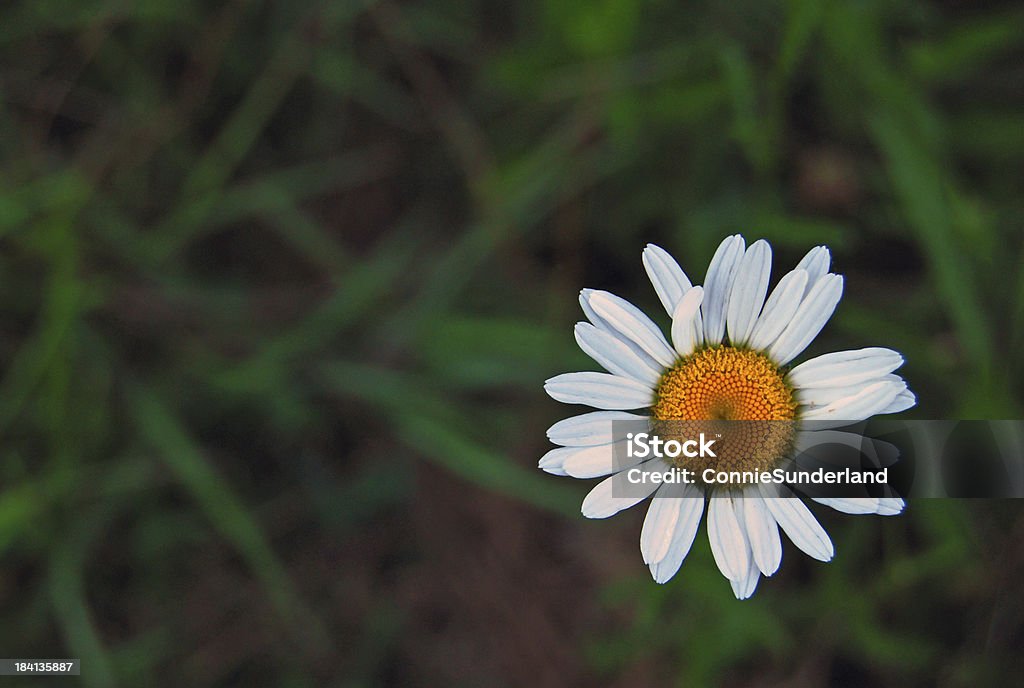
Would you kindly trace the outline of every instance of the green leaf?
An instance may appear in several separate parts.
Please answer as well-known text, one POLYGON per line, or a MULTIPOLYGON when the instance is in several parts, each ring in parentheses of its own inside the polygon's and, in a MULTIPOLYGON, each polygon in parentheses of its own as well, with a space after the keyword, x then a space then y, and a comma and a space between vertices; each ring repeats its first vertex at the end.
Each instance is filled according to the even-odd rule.
POLYGON ((131 394, 131 410, 142 437, 165 464, 206 515, 215 529, 234 547, 246 562, 252 574, 264 587, 269 598, 291 631, 296 642, 320 645, 325 641, 325 631, 314 614, 299 597, 284 567, 274 553, 255 518, 236 495, 229 484, 204 457, 201 450, 180 422, 153 393, 143 387, 135 386, 131 394))

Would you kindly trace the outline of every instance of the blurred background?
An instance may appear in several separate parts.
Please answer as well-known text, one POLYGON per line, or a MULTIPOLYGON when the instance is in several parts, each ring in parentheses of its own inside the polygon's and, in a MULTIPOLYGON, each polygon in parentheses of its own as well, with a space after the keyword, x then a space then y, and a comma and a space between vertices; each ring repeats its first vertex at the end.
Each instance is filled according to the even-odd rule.
POLYGON ((590 485, 538 472, 547 426, 580 410, 548 400, 541 383, 555 373, 596 368, 573 344, 580 287, 607 288, 662 316, 639 259, 647 241, 669 248, 698 283, 719 240, 736 231, 773 242, 777 277, 815 244, 828 244, 848 286, 835 318, 807 353, 880 344, 903 351, 918 418, 1020 418, 1024 382, 1024 7, 999 2, 640 2, 625 0, 272 2, 176 0, 34 0, 3 3, 0 25, 0 656, 81 658, 83 686, 819 686, 1010 685, 1019 680, 1024 639, 1024 514, 1015 502, 920 500, 897 518, 860 518, 814 509, 836 542, 836 560, 820 565, 786 545, 782 569, 747 602, 738 602, 714 566, 703 529, 679 575, 664 587, 653 584, 637 550, 643 508, 597 523, 581 518, 578 505, 590 485))

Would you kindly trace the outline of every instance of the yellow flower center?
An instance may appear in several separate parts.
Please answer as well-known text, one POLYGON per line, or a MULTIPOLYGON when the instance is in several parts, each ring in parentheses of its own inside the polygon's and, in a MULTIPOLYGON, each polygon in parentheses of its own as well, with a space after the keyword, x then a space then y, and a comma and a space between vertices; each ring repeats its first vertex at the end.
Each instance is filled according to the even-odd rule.
POLYGON ((680 360, 675 366, 664 373, 657 386, 652 413, 654 430, 664 439, 690 439, 702 433, 717 439, 715 457, 681 457, 674 461, 678 467, 696 470, 698 479, 705 468, 713 468, 717 471, 770 471, 789 455, 793 441, 797 403, 779 368, 764 353, 727 346, 717 346, 700 350, 680 360))
POLYGON ((796 403, 778 368, 763 353, 726 346, 719 346, 698 351, 682 360, 664 374, 658 384, 653 414, 657 420, 734 420, 789 421, 795 419, 796 403))

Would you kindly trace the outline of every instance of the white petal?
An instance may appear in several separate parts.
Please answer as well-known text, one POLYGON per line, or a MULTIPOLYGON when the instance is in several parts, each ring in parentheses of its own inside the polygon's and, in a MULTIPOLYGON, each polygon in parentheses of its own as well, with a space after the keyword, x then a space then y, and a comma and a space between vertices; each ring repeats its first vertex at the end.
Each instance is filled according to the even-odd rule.
POLYGON ((880 414, 888 414, 901 412, 910 408, 916 405, 916 397, 909 389, 903 389, 888 406, 877 412, 880 414))
POLYGON ((813 409, 823 407, 843 399, 855 396, 868 387, 878 382, 887 381, 899 383, 903 383, 902 377, 892 374, 888 374, 875 379, 868 380, 854 384, 838 387, 797 388, 794 395, 799 403, 809 409, 813 409))
POLYGON ((589 372, 578 372, 559 375, 545 381, 545 390, 553 399, 566 403, 586 404, 595 408, 610 410, 624 410, 641 408, 649 406, 653 399, 653 390, 648 386, 633 380, 605 373, 589 372))
POLYGON ((747 542, 736 515, 731 497, 727 496, 711 496, 708 517, 708 534, 713 556, 722 574, 731 580, 742 581, 748 572, 749 560, 749 550, 747 542))
POLYGON ((661 371, 652 367, 645 358, 640 357, 632 348, 613 335, 587 322, 576 323, 574 331, 577 342, 581 349, 609 372, 636 380, 652 387, 656 386, 661 376, 661 371))
POLYGON ((886 380, 871 384, 856 395, 844 398, 823 407, 802 413, 802 419, 806 421, 815 421, 814 428, 823 429, 829 426, 836 427, 866 419, 877 414, 890 405, 905 388, 905 381, 894 382, 886 380))
POLYGON ((644 500, 656 489, 659 485, 646 483, 639 485, 634 485, 628 482, 627 471, 623 471, 603 480, 590 491, 582 503, 581 512, 586 518, 599 519, 607 518, 644 500))
POLYGON ((683 295, 692 287, 690 280, 672 256, 659 246, 649 243, 642 253, 643 264, 651 282, 655 289, 661 302, 667 313, 671 316, 683 295))
POLYGON ((628 302, 607 292, 595 291, 590 295, 589 303, 599 317, 605 321, 621 335, 632 340, 654 359, 665 367, 669 367, 675 363, 676 356, 656 324, 641 311, 628 302))
POLYGON ((538 462, 538 467, 551 474, 559 476, 567 476, 563 468, 563 462, 567 455, 563 448, 556 448, 548 451, 538 462))
POLYGON ((584 479, 605 476, 642 463, 644 459, 640 458, 629 458, 625 450, 626 439, 611 444, 586 447, 570 447, 554 451, 562 451, 567 452, 562 464, 562 469, 568 476, 584 479))
POLYGON ((830 538, 811 513, 799 498, 763 492, 765 503, 775 520, 795 545, 810 556, 821 561, 829 561, 835 553, 830 538))
POLYGON ((564 419, 551 426, 547 432, 548 439, 553 443, 564 446, 591 446, 610 443, 614 441, 613 433, 616 422, 624 422, 637 423, 649 418, 620 411, 596 411, 564 419))
POLYGON ((873 347, 861 349, 828 353, 808 360, 791 369, 787 379, 790 384, 797 388, 830 387, 846 386, 881 377, 900 367, 903 363, 903 357, 897 352, 886 348, 873 347))
POLYGON ((903 499, 898 497, 884 497, 879 499, 879 504, 876 513, 879 515, 895 515, 901 513, 905 507, 905 503, 903 499))
POLYGON ((750 337, 749 346, 756 350, 765 350, 774 342, 790 322, 802 301, 808 278, 806 271, 799 269, 786 274, 778 283, 768 299, 761 314, 758 318, 750 337))
POLYGON ((672 539, 683 502, 681 489, 675 484, 666 484, 661 486, 653 498, 644 521, 640 538, 640 547, 642 556, 645 563, 649 564, 659 562, 666 556, 672 539))
POLYGON ((652 368, 659 368, 660 364, 629 337, 623 335, 602 317, 598 315, 590 303, 590 299, 596 290, 591 289, 584 289, 580 291, 579 300, 582 310, 589 321, 603 331, 607 332, 621 341, 631 349, 652 368))
POLYGON ((709 266, 704 283, 705 295, 701 310, 704 328, 704 341, 712 345, 720 344, 725 331, 727 308, 733 281, 737 270, 744 254, 745 243, 743 237, 737 234, 727 238, 720 244, 713 257, 709 266))
POLYGON ((872 497, 862 498, 834 498, 820 497, 813 500, 841 512, 852 514, 872 514, 888 516, 898 514, 903 510, 905 503, 901 498, 895 497, 876 498, 872 497))
POLYGON ((704 293, 703 289, 698 286, 690 289, 681 299, 672 315, 672 329, 671 334, 676 353, 684 357, 690 355, 694 350, 699 342, 697 338, 699 333, 696 329, 696 317, 699 312, 704 293))
POLYGON ((766 576, 770 576, 776 572, 781 562, 781 542, 776 523, 763 499, 756 489, 745 490, 740 502, 747 536, 757 568, 766 576))
POLYGON ((879 506, 879 499, 871 497, 819 497, 811 499, 816 502, 834 509, 843 513, 854 514, 870 514, 877 513, 879 506))
POLYGON ((677 500, 681 502, 679 514, 671 541, 666 554, 660 561, 648 564, 653 578, 657 583, 662 584, 671 579, 677 572, 692 546, 703 514, 705 498, 694 485, 686 485, 682 487, 686 495, 677 500))
POLYGON ((768 242, 759 239, 747 249, 740 264, 732 287, 727 310, 727 329, 731 343, 735 345, 741 345, 746 343, 761 311, 764 302, 771 271, 772 252, 768 242))
POLYGON ((817 335, 831 316, 842 295, 843 277, 836 275, 825 275, 810 290, 798 309, 791 322, 769 349, 769 355, 780 365, 785 365, 800 353, 817 335))
POLYGON ((828 248, 824 246, 818 246, 811 249, 798 264, 795 268, 805 270, 808 274, 808 280, 804 294, 805 296, 821 278, 827 274, 831 263, 831 256, 828 248))
POLYGON ((595 290, 585 288, 580 291, 579 302, 584 313, 588 320, 596 326, 606 331, 612 332, 613 330, 610 325, 601 318, 594 310, 590 304, 590 300, 591 296, 595 290))
POLYGON ((755 563, 753 557, 750 557, 746 576, 737 581, 729 580, 734 594, 737 599, 742 600, 749 599, 755 591, 761 575, 758 565, 755 563))

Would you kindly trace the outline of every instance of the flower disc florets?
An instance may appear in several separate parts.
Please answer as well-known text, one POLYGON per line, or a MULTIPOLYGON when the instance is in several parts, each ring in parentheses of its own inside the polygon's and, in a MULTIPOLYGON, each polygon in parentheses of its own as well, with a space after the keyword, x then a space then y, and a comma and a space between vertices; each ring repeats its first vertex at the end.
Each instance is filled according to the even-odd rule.
POLYGON ((678 467, 696 471, 698 476, 707 468, 723 471, 761 471, 773 469, 790 454, 794 435, 797 403, 779 368, 764 353, 728 346, 717 346, 701 349, 682 359, 663 374, 656 389, 652 415, 653 430, 665 440, 695 437, 702 433, 719 439, 714 456, 679 457, 673 461, 678 467))

